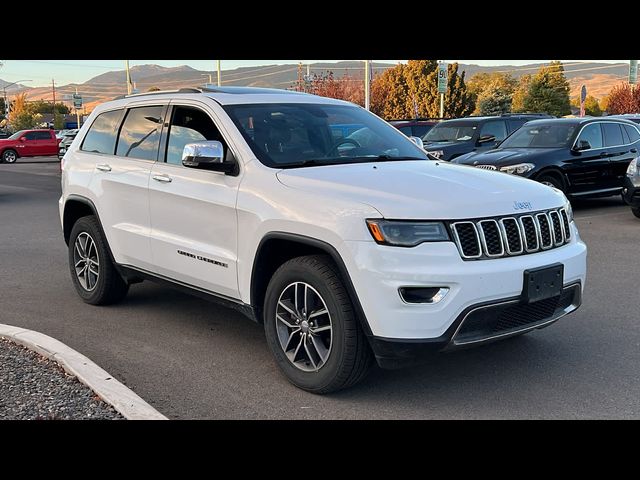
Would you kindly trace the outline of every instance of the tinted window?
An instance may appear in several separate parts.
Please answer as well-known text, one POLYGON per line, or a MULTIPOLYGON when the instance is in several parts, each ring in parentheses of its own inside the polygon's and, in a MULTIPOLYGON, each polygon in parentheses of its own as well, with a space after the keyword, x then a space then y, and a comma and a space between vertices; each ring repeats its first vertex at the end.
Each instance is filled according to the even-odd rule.
POLYGON ((121 156, 145 160, 156 160, 158 151, 160 135, 160 129, 163 122, 161 115, 164 107, 160 106, 154 106, 150 107, 143 107, 133 108, 128 111, 118 138, 116 155, 121 156))
POLYGON ((445 121, 433 127, 425 136, 423 140, 427 142, 431 142, 435 143, 440 142, 462 142, 471 140, 476 133, 477 125, 469 122, 456 122, 458 121, 449 122, 445 121))
POLYGON ((629 137, 631 142, 635 142, 639 140, 640 140, 640 134, 637 129, 631 126, 627 125, 624 126, 624 127, 629 137))
POLYGON ((25 134, 24 137, 27 140, 36 140, 37 138, 37 132, 29 132, 25 134))
POLYGON ((48 132, 35 132, 36 134, 36 139, 41 140, 50 140, 51 138, 51 134, 48 132))
POLYGON ((621 130, 619 124, 611 123, 603 123, 602 125, 603 129, 605 142, 605 146, 614 146, 623 145, 624 143, 621 130))
POLYGON ((510 130, 513 132, 521 127, 527 122, 530 120, 528 119, 510 119, 508 122, 510 130))
POLYGON ((413 135, 411 126, 407 126, 403 127, 400 127, 399 130, 404 134, 408 136, 412 136, 413 135))
POLYGON ((180 165, 182 161, 182 153, 185 145, 189 143, 193 143, 206 140, 223 140, 218 130, 208 115, 199 109, 188 107, 175 107, 173 113, 168 139, 166 161, 168 163, 180 165))
POLYGON ((122 114, 122 110, 115 110, 99 114, 91 126, 82 143, 81 150, 91 152, 106 154, 113 154, 115 149, 116 137, 120 119, 122 114))
POLYGON ((579 145, 582 140, 587 141, 592 149, 597 149, 603 147, 603 142, 601 128, 599 123, 594 123, 586 126, 582 131, 578 139, 577 140, 576 145, 579 145))
POLYGON ((413 136, 419 137, 421 138, 430 130, 432 126, 430 125, 417 125, 413 126, 413 136))
POLYGON ((505 140, 500 146, 500 148, 551 148, 568 147, 570 140, 574 134, 577 127, 574 125, 560 123, 548 124, 538 124, 528 123, 520 128, 505 140))
POLYGON ((490 135, 495 136, 496 141, 502 140, 506 137, 507 133, 506 129, 506 125, 504 121, 490 121, 483 125, 480 132, 480 136, 490 135))

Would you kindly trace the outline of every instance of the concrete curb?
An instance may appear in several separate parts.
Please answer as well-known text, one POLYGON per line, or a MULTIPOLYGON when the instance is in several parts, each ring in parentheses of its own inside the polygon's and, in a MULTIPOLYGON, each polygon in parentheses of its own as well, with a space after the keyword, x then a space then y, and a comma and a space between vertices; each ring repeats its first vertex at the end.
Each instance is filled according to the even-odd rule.
POLYGON ((57 340, 44 334, 19 327, 0 324, 0 337, 6 338, 24 346, 60 364, 66 372, 75 376, 84 384, 94 391, 98 396, 129 420, 167 420, 167 418, 147 403, 140 397, 85 356, 57 340))

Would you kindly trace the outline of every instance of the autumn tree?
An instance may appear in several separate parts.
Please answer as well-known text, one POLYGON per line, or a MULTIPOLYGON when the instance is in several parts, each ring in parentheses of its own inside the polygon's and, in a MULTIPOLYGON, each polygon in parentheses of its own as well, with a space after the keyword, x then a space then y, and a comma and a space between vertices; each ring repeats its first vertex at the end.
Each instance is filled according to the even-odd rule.
POLYGON ((474 101, 476 107, 474 113, 485 115, 495 115, 510 112, 514 93, 518 84, 517 80, 509 73, 505 72, 479 72, 471 77, 467 83, 468 89, 474 101))
POLYGON ((364 79, 357 78, 346 73, 337 79, 331 71, 326 73, 315 74, 311 80, 309 89, 311 93, 322 96, 344 100, 364 106, 364 79))
POLYGON ((36 127, 42 121, 42 115, 39 113, 33 113, 30 109, 26 97, 26 93, 17 94, 15 99, 12 103, 12 109, 8 116, 8 121, 10 126, 13 131, 17 131, 36 127))
POLYGON ((532 74, 526 74, 521 76, 515 89, 512 98, 512 112, 525 112, 525 108, 524 103, 525 99, 528 95, 529 87, 531 83, 532 78, 532 74))
POLYGON ((524 111, 547 113, 556 116, 561 116, 571 114, 569 91, 570 89, 569 84, 564 74, 564 68, 561 62, 557 61, 553 61, 547 66, 542 66, 538 72, 531 79, 527 93, 524 98, 523 103, 524 111))
POLYGON ((615 114, 636 113, 640 112, 640 88, 632 89, 628 83, 621 83, 621 84, 614 86, 608 95, 606 111, 610 114, 615 114))
MULTIPOLYGON (((437 89, 437 73, 438 65, 435 60, 409 60, 407 64, 400 64, 387 70, 374 79, 372 86, 371 110, 378 115, 386 119, 422 117, 439 117, 440 104, 437 89)), ((464 73, 458 74, 458 63, 448 65, 448 80, 444 114, 446 118, 458 117, 470 114, 474 108, 473 100, 465 84, 464 73)))

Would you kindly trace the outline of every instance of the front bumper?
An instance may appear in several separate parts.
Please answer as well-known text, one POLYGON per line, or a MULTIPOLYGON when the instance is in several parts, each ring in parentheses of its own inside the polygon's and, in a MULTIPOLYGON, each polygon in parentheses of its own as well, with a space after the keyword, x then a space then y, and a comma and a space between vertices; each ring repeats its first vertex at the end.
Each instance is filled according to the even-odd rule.
POLYGON ((571 241, 560 247, 531 254, 485 260, 463 261, 454 243, 450 242, 424 243, 412 249, 379 245, 372 242, 349 241, 344 243, 344 259, 373 338, 373 343, 389 341, 397 342, 447 344, 453 335, 451 328, 464 312, 479 305, 499 302, 520 297, 523 286, 523 274, 524 270, 560 263, 564 265, 563 285, 579 284, 584 289, 586 273, 586 246, 581 240, 573 222, 571 241), (450 290, 439 303, 406 304, 400 296, 399 289, 406 286, 417 287, 445 287, 450 290))
POLYGON ((627 176, 624 181, 623 195, 626 202, 630 204, 634 208, 640 208, 640 177, 635 177, 631 178, 627 176))

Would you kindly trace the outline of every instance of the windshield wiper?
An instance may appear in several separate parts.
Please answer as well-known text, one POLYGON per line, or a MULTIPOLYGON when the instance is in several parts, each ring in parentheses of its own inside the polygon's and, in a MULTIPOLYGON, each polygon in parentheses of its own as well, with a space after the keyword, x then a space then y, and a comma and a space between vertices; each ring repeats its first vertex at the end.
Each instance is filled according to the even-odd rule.
POLYGON ((295 168, 313 166, 319 166, 334 165, 356 163, 381 162, 391 161, 428 160, 428 158, 414 157, 396 157, 388 155, 379 155, 377 156, 347 157, 343 157, 324 159, 309 159, 296 162, 277 164, 273 166, 276 168, 295 168))

